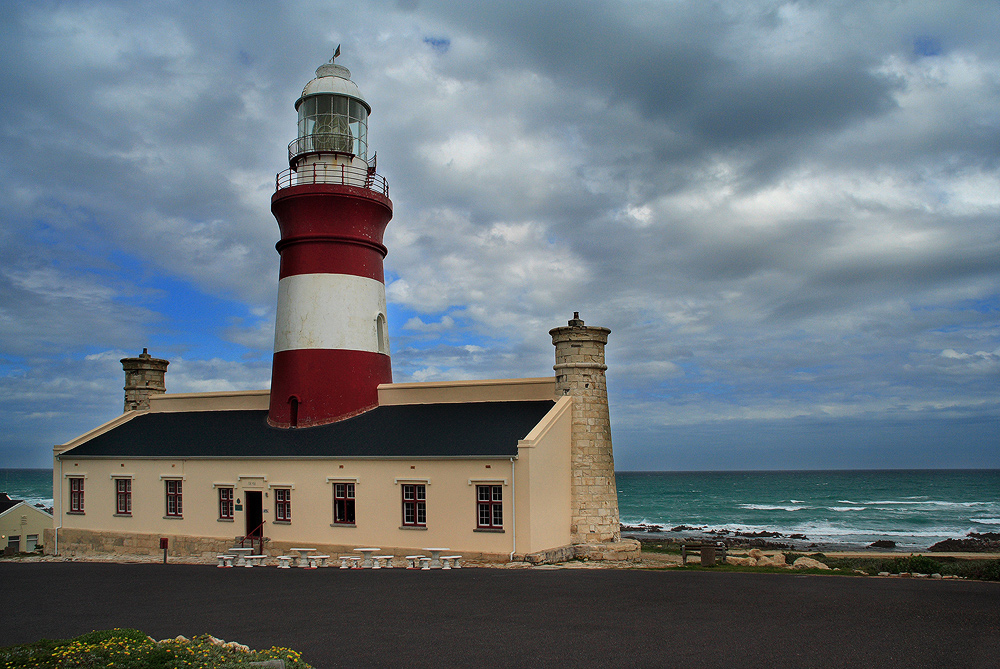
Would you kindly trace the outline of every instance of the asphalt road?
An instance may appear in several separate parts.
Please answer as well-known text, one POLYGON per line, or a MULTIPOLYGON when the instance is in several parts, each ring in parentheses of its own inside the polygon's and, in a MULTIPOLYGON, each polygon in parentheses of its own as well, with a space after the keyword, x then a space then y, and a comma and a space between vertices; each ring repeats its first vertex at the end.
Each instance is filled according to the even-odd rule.
POLYGON ((135 627, 157 638, 206 633, 259 648, 282 645, 299 651, 314 667, 412 667, 647 666, 712 667, 734 663, 766 667, 1000 667, 1000 583, 760 574, 622 570, 463 569, 446 571, 232 568, 189 565, 0 562, 0 646, 51 638, 66 638, 96 629, 135 627))

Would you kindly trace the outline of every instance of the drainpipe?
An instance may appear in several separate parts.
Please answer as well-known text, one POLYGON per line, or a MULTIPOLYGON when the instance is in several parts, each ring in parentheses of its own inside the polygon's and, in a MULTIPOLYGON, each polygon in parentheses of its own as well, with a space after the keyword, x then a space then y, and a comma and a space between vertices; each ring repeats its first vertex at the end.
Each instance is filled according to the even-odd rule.
POLYGON ((515 457, 510 458, 511 466, 511 482, 512 490, 511 494, 512 542, 512 550, 509 557, 509 561, 513 561, 513 557, 516 552, 516 488, 514 472, 515 457))
POLYGON ((61 458, 57 456, 57 460, 59 461, 59 483, 58 487, 59 491, 59 524, 54 529, 54 555, 58 555, 58 531, 62 528, 63 512, 63 499, 61 483, 63 479, 62 470, 62 462, 61 458))

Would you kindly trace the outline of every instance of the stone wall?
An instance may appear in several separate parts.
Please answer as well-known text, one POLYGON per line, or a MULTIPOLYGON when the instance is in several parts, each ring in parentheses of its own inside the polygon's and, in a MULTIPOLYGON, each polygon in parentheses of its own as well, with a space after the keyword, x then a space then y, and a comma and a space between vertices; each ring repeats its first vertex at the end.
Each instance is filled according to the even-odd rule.
POLYGON ((515 555, 513 560, 527 562, 533 564, 551 564, 573 560, 594 561, 633 561, 641 559, 641 544, 636 540, 627 538, 614 543, 582 544, 571 545, 525 555, 515 555))
POLYGON ((602 327, 587 327, 576 312, 567 325, 550 331, 555 349, 556 394, 573 396, 572 441, 572 510, 571 535, 573 544, 618 542, 621 538, 605 371, 605 347, 610 330, 602 327))
MULTIPOLYGON (((225 537, 198 537, 185 535, 126 533, 61 528, 59 532, 58 555, 84 557, 91 555, 115 554, 126 555, 162 555, 159 543, 161 536, 169 539, 168 555, 176 557, 214 558, 235 545, 234 539, 225 537)), ((274 541, 266 540, 263 553, 271 557, 282 555, 294 555, 289 551, 292 547, 317 549, 318 553, 333 556, 357 554, 353 552, 355 544, 346 545, 296 541, 274 541)), ((465 560, 502 563, 510 560, 509 554, 504 554, 458 551, 465 560)), ((411 548, 381 547, 381 552, 399 557, 422 552, 411 548)), ((48 528, 45 532, 45 552, 52 555, 55 549, 54 530, 48 528)))

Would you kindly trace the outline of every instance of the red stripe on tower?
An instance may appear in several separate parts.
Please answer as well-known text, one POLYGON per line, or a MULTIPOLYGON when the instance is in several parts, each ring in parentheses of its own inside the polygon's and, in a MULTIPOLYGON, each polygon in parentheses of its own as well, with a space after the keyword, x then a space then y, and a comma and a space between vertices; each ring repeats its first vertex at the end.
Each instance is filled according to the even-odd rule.
POLYGON ((271 207, 282 235, 276 246, 281 258, 268 423, 278 427, 309 427, 341 420, 377 406, 377 385, 391 382, 383 266, 386 251, 382 235, 393 214, 386 183, 374 170, 374 159, 368 161, 367 120, 370 110, 347 69, 331 61, 319 68, 295 105, 299 117, 297 138, 289 146, 289 169, 279 174, 271 207))

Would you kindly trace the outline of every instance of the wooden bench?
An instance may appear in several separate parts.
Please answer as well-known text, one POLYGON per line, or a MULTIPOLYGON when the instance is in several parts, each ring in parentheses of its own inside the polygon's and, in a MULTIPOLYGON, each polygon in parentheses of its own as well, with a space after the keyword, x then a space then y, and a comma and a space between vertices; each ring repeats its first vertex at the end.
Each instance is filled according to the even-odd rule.
POLYGON ((459 562, 462 556, 460 555, 444 555, 440 557, 442 564, 442 569, 450 569, 454 568, 456 569, 461 568, 459 562))
POLYGON ((724 542, 698 542, 682 544, 681 549, 682 564, 686 565, 687 559, 690 554, 699 555, 702 566, 713 566, 718 563, 724 563, 726 558, 726 553, 727 549, 724 542))

